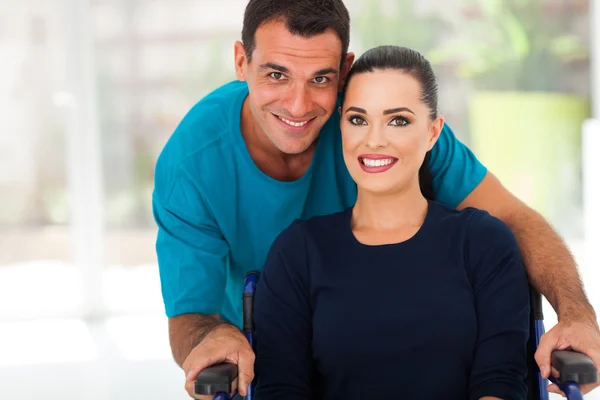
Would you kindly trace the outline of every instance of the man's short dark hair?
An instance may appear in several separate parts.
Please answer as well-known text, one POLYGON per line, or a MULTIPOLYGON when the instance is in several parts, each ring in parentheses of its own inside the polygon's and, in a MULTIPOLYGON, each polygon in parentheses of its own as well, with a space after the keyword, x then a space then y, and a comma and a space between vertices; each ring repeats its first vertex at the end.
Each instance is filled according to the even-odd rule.
POLYGON ((342 0, 250 0, 245 10, 242 33, 242 42, 249 62, 255 46, 255 34, 259 27, 267 23, 282 19, 290 33, 308 38, 324 33, 328 29, 334 29, 342 43, 342 62, 348 52, 350 32, 350 18, 349 13, 342 0))

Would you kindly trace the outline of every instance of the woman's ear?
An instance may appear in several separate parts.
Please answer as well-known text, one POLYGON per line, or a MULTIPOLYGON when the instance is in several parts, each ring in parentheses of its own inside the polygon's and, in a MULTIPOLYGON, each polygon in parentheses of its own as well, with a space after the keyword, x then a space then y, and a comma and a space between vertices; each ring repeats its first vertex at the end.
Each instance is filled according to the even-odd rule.
POLYGON ((431 124, 430 129, 430 136, 429 140, 428 151, 432 149, 439 138, 444 126, 444 117, 440 115, 439 114, 431 124))

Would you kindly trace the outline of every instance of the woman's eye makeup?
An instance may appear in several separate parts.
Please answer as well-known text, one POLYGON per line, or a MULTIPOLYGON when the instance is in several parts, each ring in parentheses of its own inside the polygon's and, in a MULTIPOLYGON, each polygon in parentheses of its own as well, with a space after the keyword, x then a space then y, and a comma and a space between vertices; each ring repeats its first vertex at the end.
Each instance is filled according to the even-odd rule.
POLYGON ((347 117, 347 120, 353 125, 366 125, 366 121, 361 117, 357 115, 351 115, 347 117))
MULTIPOLYGON (((403 127, 407 126, 412 122, 408 118, 401 116, 396 116, 391 118, 388 124, 390 126, 399 127, 403 127)), ((346 118, 351 124, 356 126, 367 125, 366 121, 363 117, 356 115, 351 115, 346 118)))
POLYGON ((408 118, 400 116, 393 117, 390 121, 389 125, 400 127, 406 126, 410 124, 410 120, 408 118))

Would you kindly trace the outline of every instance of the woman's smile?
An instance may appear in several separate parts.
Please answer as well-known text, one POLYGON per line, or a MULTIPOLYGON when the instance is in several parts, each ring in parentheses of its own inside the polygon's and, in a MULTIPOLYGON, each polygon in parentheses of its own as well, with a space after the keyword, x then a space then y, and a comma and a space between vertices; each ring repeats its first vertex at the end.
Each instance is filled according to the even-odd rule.
POLYGON ((378 154, 365 154, 358 157, 358 161, 363 171, 370 173, 379 173, 384 172, 390 169, 395 165, 398 160, 398 158, 390 156, 378 154))

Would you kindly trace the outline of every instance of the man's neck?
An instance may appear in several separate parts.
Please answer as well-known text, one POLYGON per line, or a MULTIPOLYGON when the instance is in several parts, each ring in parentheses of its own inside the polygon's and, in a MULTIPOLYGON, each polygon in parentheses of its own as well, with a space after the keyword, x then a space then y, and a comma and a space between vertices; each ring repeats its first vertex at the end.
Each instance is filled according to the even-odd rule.
POLYGON ((275 180, 288 182, 300 179, 306 172, 310 166, 316 147, 317 140, 305 151, 299 154, 286 154, 282 152, 269 140, 255 120, 249 106, 247 97, 243 104, 240 129, 248 151, 252 159, 259 169, 264 173, 275 180))

